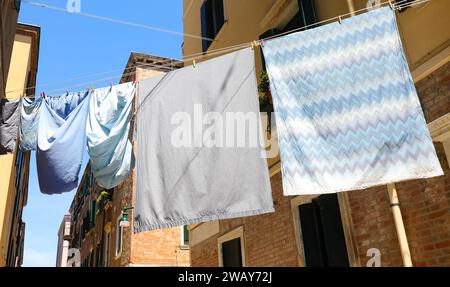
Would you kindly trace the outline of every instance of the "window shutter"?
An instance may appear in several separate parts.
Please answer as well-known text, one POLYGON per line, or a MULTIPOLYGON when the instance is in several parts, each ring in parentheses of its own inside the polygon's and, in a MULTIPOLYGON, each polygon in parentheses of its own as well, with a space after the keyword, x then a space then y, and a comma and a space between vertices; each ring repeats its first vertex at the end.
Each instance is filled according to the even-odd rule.
POLYGON ((302 25, 305 26, 313 24, 317 22, 316 13, 315 11, 314 0, 300 0, 298 1, 299 7, 299 12, 302 19, 302 25))
MULTIPOLYGON (((205 0, 201 7, 201 27, 202 37, 205 38, 214 39, 224 24, 225 21, 224 4, 223 0, 205 0)), ((207 51, 212 42, 212 40, 202 39, 202 51, 205 52, 207 51)))
POLYGON ((242 267, 241 243, 240 238, 237 238, 230 241, 224 242, 222 245, 223 267, 242 267))
POLYGON ((214 37, 218 34, 223 25, 225 20, 224 15, 224 5, 223 1, 225 0, 209 0, 212 1, 213 6, 214 22, 214 37))
MULTIPOLYGON (((204 1, 202 6, 201 7, 201 23, 202 37, 205 38, 213 38, 213 21, 211 5, 211 1, 204 1)), ((202 48, 203 52, 207 51, 211 43, 211 41, 204 39, 202 39, 202 48)))
POLYGON ((90 214, 90 222, 91 226, 95 224, 96 210, 96 201, 92 201, 91 203, 90 214))
POLYGON ((320 219, 317 214, 315 205, 314 203, 299 205, 299 212, 302 234, 304 249, 305 263, 307 267, 326 267, 326 255, 324 254, 322 230, 320 224, 320 219))
POLYGON ((328 266, 333 267, 349 267, 349 263, 344 233, 342 223, 337 194, 330 194, 321 196, 317 200, 318 205, 323 228, 323 235, 327 256, 328 266))
POLYGON ((14 4, 14 8, 18 11, 20 11, 21 4, 21 0, 14 0, 13 2, 14 4))
POLYGON ((22 170, 23 158, 23 154, 21 150, 20 149, 17 151, 16 166, 16 181, 15 185, 18 189, 20 182, 22 170))
POLYGON ((189 231, 188 226, 184 226, 183 229, 183 242, 184 240, 183 244, 185 245, 189 245, 189 231))

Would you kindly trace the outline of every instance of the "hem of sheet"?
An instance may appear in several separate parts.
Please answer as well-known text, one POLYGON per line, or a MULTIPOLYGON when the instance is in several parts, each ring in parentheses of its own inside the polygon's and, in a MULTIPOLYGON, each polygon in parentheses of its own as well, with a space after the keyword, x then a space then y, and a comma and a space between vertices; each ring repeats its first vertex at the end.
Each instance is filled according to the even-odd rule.
POLYGON ((293 189, 284 189, 283 196, 294 196, 315 195, 330 194, 343 192, 354 191, 362 190, 375 187, 391 184, 395 184, 407 181, 425 179, 435 177, 443 176, 444 174, 443 170, 440 171, 433 171, 426 173, 422 173, 418 175, 413 174, 400 180, 387 179, 379 182, 377 181, 366 183, 350 189, 340 188, 342 189, 332 189, 324 191, 319 192, 309 191, 299 192, 291 191, 293 192, 287 191, 293 189))
POLYGON ((248 211, 240 212, 229 213, 217 215, 203 216, 198 218, 190 219, 185 219, 156 224, 144 225, 139 224, 135 220, 134 229, 134 233, 138 233, 148 231, 182 226, 218 220, 232 219, 234 218, 254 216, 264 214, 271 213, 275 212, 275 207, 268 208, 248 211))

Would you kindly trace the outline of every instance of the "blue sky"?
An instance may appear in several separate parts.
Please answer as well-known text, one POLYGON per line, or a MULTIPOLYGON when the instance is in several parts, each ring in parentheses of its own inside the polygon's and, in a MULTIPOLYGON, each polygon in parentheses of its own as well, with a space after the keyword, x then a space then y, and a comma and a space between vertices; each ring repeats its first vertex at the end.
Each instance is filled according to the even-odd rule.
MULTIPOLYGON (((89 81, 112 77, 118 77, 113 80, 107 80, 95 84, 96 87, 117 83, 132 51, 173 58, 181 58, 182 37, 88 18, 79 15, 60 12, 33 6, 23 1, 18 22, 41 26, 41 33, 37 93, 82 85, 78 88, 67 89, 73 91, 83 90, 89 81), (80 76, 105 72, 116 70, 99 76, 50 86, 41 86, 47 83, 57 82, 80 76)), ((28 203, 24 211, 23 217, 26 224, 26 229, 24 266, 55 266, 57 242, 57 232, 64 214, 68 211, 74 192, 58 196, 46 196, 40 193, 36 172, 35 154, 33 152, 31 161, 28 203)), ((81 12, 89 13, 149 25, 182 32, 182 0, 94 0, 81 0, 81 12)), ((33 1, 66 8, 67 0, 35 0, 33 1)), ((88 162, 85 154, 84 163, 88 162)))

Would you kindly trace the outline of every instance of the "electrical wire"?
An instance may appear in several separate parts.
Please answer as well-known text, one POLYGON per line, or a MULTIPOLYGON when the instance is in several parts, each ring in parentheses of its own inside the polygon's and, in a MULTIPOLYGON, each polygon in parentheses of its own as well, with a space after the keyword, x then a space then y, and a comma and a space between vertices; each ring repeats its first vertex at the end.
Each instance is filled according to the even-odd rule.
MULTIPOLYGON (((122 68, 114 69, 102 72, 79 76, 59 81, 51 82, 43 84, 40 85, 40 87, 52 86, 52 85, 70 82, 86 78, 91 78, 89 77, 107 74, 113 72, 122 71, 123 73, 124 69, 122 66, 122 68)), ((161 65, 153 65, 149 63, 145 63, 128 68, 125 68, 125 70, 128 70, 132 68, 147 67, 161 67, 161 65)), ((25 91, 36 88, 36 86, 32 86, 24 89, 19 89, 7 91, 5 94, 17 92, 25 91)), ((163 62, 170 62, 178 61, 180 60, 174 59, 168 59, 163 62)))
MULTIPOLYGON (((358 14, 358 13, 366 11, 369 8, 363 8, 358 10, 354 11, 334 17, 330 18, 311 24, 300 27, 295 29, 289 30, 289 31, 272 36, 263 39, 265 41, 283 36, 289 34, 300 31, 322 24, 329 22, 336 21, 340 21, 344 18, 350 16, 358 14)), ((408 7, 420 4, 431 1, 432 0, 416 0, 413 2, 406 2, 406 0, 401 1, 407 3, 395 4, 390 1, 382 2, 378 4, 372 6, 371 9, 376 8, 383 6, 392 4, 393 9, 398 10, 408 7)))
MULTIPOLYGON (((119 79, 125 76, 135 75, 136 71, 132 71, 134 72, 125 73, 115 76, 107 77, 81 83, 73 86, 69 86, 50 90, 46 93, 51 93, 59 91, 64 91, 69 90, 74 88, 86 86, 95 83, 102 82, 115 79, 119 79)), ((215 50, 212 50, 208 52, 202 53, 205 57, 206 55, 211 56, 221 54, 225 52, 229 52, 240 49, 249 45, 249 44, 246 43, 219 49, 215 50)), ((174 70, 173 65, 174 67, 174 59, 168 59, 162 62, 163 64, 154 65, 150 64, 144 64, 135 66, 127 69, 130 69, 136 67, 152 67, 161 69, 174 70)), ((36 86, 27 88, 14 91, 9 91, 5 93, 8 93, 32 89, 38 87, 36 86)), ((195 57, 189 57, 182 60, 186 61, 196 60, 200 57, 194 56, 195 57)), ((66 82, 71 80, 61 81, 66 82)), ((194 54, 198 56, 198 53, 194 54)), ((103 73, 108 73, 107 71, 103 73)), ((48 85, 47 83, 43 85, 48 85)))
POLYGON ((27 0, 23 0, 23 2, 37 7, 45 8, 61 12, 78 15, 99 20, 130 26, 160 32, 186 37, 204 40, 213 42, 216 40, 209 38, 200 36, 181 32, 171 30, 155 26, 152 26, 123 20, 107 17, 89 13, 81 12, 71 12, 64 8, 50 5, 45 3, 37 2, 27 0))

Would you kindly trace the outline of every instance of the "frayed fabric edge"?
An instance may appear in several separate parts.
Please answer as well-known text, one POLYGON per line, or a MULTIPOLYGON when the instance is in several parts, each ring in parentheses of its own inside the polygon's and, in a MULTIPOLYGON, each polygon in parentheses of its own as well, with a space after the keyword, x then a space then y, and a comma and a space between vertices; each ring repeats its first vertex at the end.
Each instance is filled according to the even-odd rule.
POLYGON ((242 217, 246 217, 259 215, 276 212, 275 211, 274 207, 268 208, 248 211, 231 213, 216 215, 205 216, 203 217, 191 219, 186 219, 157 224, 147 225, 142 225, 135 221, 134 228, 134 233, 139 233, 143 232, 176 227, 206 222, 210 221, 230 219, 242 217))

